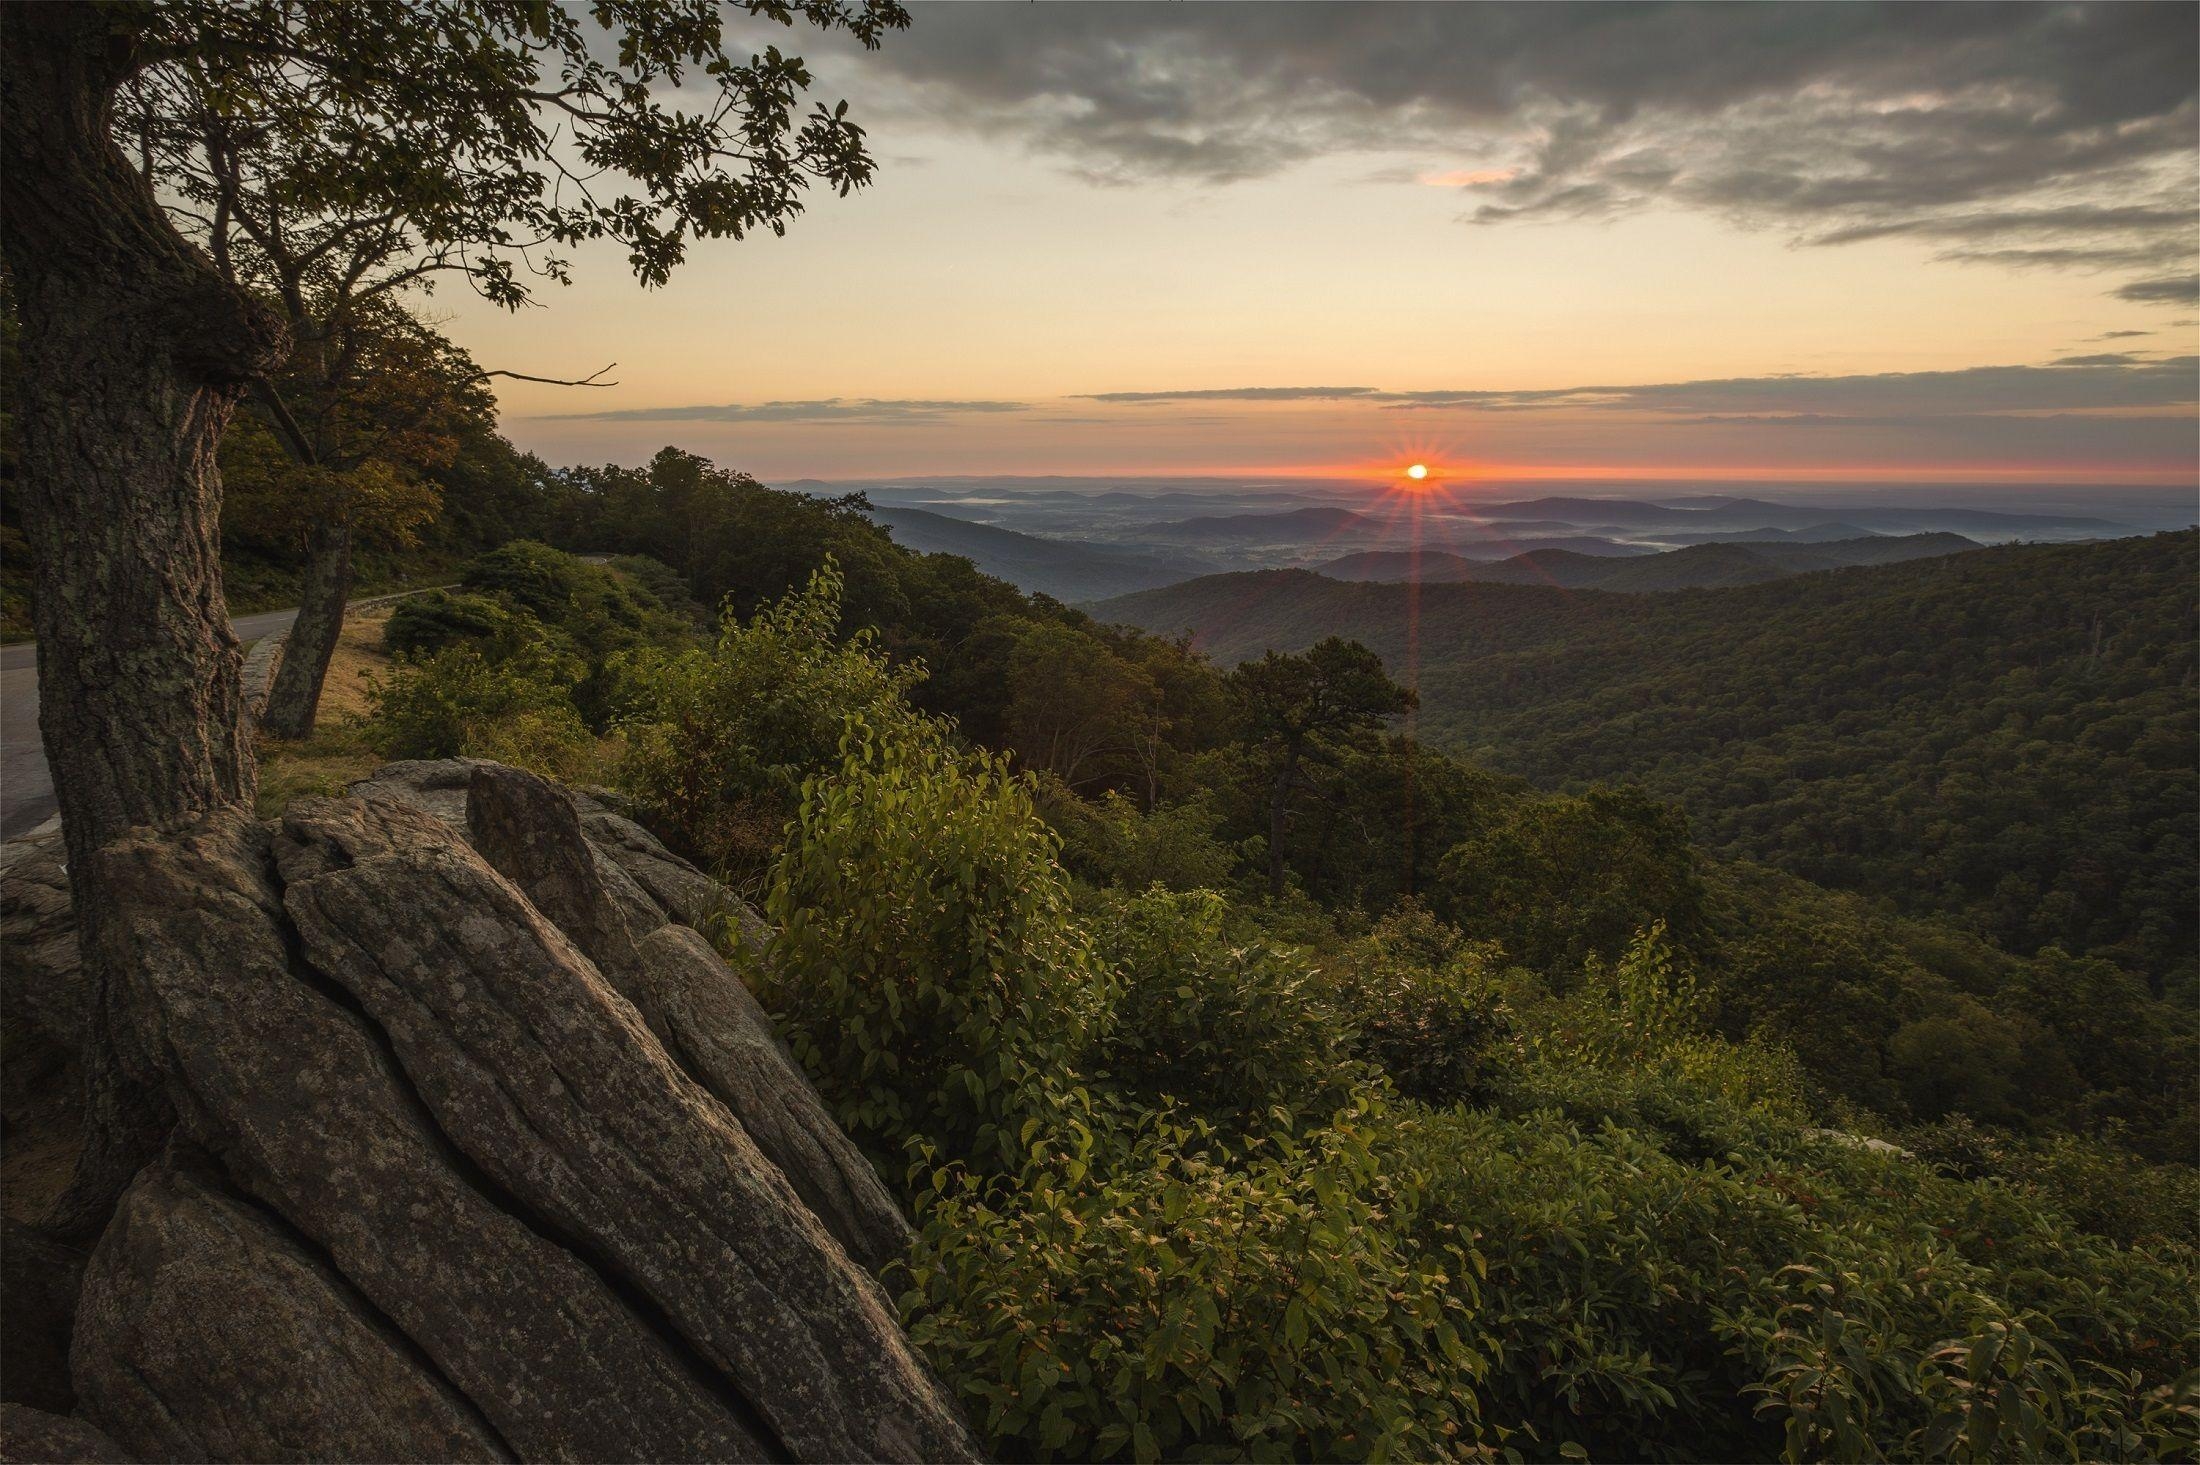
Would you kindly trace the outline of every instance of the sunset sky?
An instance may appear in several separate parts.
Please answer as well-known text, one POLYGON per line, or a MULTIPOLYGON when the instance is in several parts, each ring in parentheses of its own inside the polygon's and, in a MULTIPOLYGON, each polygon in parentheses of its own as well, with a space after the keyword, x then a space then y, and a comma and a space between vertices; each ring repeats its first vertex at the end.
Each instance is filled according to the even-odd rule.
POLYGON ((430 307, 485 366, 574 376, 617 360, 614 389, 504 386, 505 431, 553 461, 634 461, 671 442, 774 480, 946 473, 1337 473, 1417 456, 1496 476, 2193 481, 2196 473, 2196 29, 2189 5, 1895 7, 915 5, 915 25, 869 55, 800 30, 756 32, 811 59, 821 100, 850 99, 882 164, 874 187, 844 199, 818 195, 784 238, 701 243, 666 289, 641 291, 615 251, 578 251, 575 285, 512 317, 446 289, 430 307))

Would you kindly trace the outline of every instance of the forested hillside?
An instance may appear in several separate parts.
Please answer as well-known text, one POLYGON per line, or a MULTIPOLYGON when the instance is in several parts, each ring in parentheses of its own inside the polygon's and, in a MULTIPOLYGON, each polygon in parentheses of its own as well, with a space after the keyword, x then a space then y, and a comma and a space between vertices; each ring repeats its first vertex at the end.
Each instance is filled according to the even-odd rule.
MULTIPOLYGON (((1422 737, 1473 759, 1556 788, 1628 780, 1684 805, 1696 837, 1712 849, 1763 860, 1824 885, 1873 894, 1910 913, 1945 912, 2018 952, 2052 945, 2110 956, 2170 987, 2190 982, 2195 944, 2195 534, 2186 532, 2071 546, 2015 546, 1735 589, 1627 597, 1529 587, 1432 584, 1417 592, 1422 737)), ((1220 664, 1341 634, 1366 642, 1395 670, 1406 666, 1414 595, 1405 585, 1344 584, 1300 571, 1217 577, 1105 603, 1096 613, 1171 634, 1189 631, 1220 664)))

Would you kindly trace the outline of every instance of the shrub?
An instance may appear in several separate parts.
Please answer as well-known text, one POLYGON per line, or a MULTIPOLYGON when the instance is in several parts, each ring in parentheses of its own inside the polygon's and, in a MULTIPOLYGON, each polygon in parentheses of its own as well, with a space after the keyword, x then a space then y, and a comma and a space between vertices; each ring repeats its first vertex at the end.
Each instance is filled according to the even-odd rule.
POLYGON ((1108 999, 1106 975, 1074 922, 1051 835, 1033 811, 1028 785, 995 756, 955 752, 935 737, 898 737, 852 723, 841 770, 809 783, 764 905, 775 931, 752 971, 802 1060, 852 1136, 882 1159, 920 1138, 954 1160, 977 1158, 985 1169, 1013 1168, 1037 1125, 1052 1128, 1076 1102, 1074 1065, 1108 999))
POLYGON ((1238 862, 1234 851, 1216 836, 1222 819, 1209 794, 1145 811, 1113 790, 1089 804, 1058 784, 1051 790, 1044 809, 1064 839, 1063 864, 1096 883, 1140 891, 1157 884, 1175 890, 1226 889, 1238 862))
POLYGON ((624 707, 625 753, 614 777, 672 842, 736 879, 761 872, 777 850, 783 827, 795 811, 805 779, 840 765, 839 744, 849 719, 897 739, 937 734, 907 706, 906 693, 922 676, 921 669, 891 665, 866 631, 836 642, 842 584, 838 570, 830 561, 806 585, 744 622, 728 611, 712 644, 678 651, 644 650, 618 660, 612 672, 624 707))
POLYGON ((382 756, 399 759, 474 756, 494 759, 566 780, 582 775, 588 767, 594 743, 564 690, 578 669, 568 661, 541 652, 524 652, 494 663, 471 645, 455 645, 425 659, 402 663, 391 675, 368 683, 367 740, 382 756))
POLYGON ((1364 1077, 1351 1057, 1350 1036, 1311 969, 1295 955, 1260 943, 1233 942, 1226 931, 1227 905, 1213 892, 1172 893, 1157 886, 1138 896, 1110 893, 1092 904, 1096 952, 1116 977, 1119 1000, 1097 1063, 1117 1084, 1151 1104, 1171 1098, 1233 1138, 1274 1122, 1277 1115, 1322 1120, 1347 1101, 1354 1082, 1364 1077))
POLYGON ((393 609, 384 630, 384 647, 395 656, 424 657, 459 642, 476 643, 478 648, 500 660, 525 641, 542 634, 542 627, 529 616, 524 621, 499 601, 483 594, 434 590, 400 601, 393 609))
POLYGON ((1235 1167, 1201 1156, 1198 1134, 1164 1121, 1148 1127, 1109 1171, 1070 1178, 1044 1163, 1027 1168, 1014 1186, 984 1186, 948 1169, 934 1171, 919 1200, 920 1234, 907 1263, 902 1305, 911 1336, 960 1395, 998 1459, 1462 1459, 1488 1454, 1474 1386, 1489 1362, 1462 1335, 1473 1293, 1469 1259, 1454 1248, 1418 1249, 1404 1239, 1421 1177, 1381 1162, 1373 1144, 1383 1112, 1364 1100, 1330 1127, 1261 1144, 1251 1161, 1235 1167))
POLYGON ((621 555, 608 560, 608 567, 626 579, 634 590, 649 601, 653 608, 676 614, 685 614, 695 607, 685 580, 677 570, 659 560, 642 555, 621 555))
POLYGON ((1357 1053, 1383 1070, 1403 1095, 1434 1105, 1488 1099, 1493 1071, 1513 1058, 1514 1024, 1502 981, 1496 976, 1497 950, 1493 943, 1470 943, 1418 906, 1408 903, 1385 917, 1367 935, 1345 945, 1322 962, 1331 1002, 1356 1034, 1357 1053))

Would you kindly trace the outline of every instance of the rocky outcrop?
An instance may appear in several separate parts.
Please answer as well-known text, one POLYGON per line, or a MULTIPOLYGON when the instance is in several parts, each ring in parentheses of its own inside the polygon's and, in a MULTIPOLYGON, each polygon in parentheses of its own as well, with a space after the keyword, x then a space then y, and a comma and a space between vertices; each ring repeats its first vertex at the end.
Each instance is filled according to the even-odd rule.
POLYGON ((782 1046, 760 1005, 707 941, 689 926, 671 921, 612 856, 585 838, 576 806, 562 791, 528 772, 485 764, 470 771, 468 825, 476 850, 572 939, 631 1003, 686 1075, 721 1101, 848 1253, 874 1271, 901 1254, 909 1239, 908 1225, 871 1166, 837 1127, 816 1091, 782 1046))
POLYGON ((140 1458, 168 1460, 498 1460, 510 1456, 479 1414, 418 1356, 410 1343, 271 1212, 238 1196, 208 1166, 173 1156, 143 1174, 127 1193, 93 1257, 80 1303, 79 1345, 91 1359, 129 1359, 129 1368, 89 1368, 84 1408, 140 1458))
POLYGON ((81 1420, 14 1403, 0 1404, 0 1465, 107 1465, 107 1461, 127 1465, 131 1459, 100 1431, 81 1420))
POLYGON ((968 1459, 974 1447, 953 1407, 901 1333, 870 1268, 899 1245, 903 1224, 724 963, 625 863, 647 861, 670 889, 691 872, 634 828, 623 860, 585 832, 601 805, 493 765, 417 766, 363 787, 364 798, 299 801, 274 825, 229 810, 181 832, 131 834, 101 856, 114 908, 100 930, 108 970, 118 973, 116 1061, 128 1081, 157 1086, 178 1118, 168 1157, 139 1176, 92 1255, 77 1312, 72 1363, 79 1412, 124 1450, 154 1458, 968 1459), (461 837, 470 786, 487 861, 461 837))

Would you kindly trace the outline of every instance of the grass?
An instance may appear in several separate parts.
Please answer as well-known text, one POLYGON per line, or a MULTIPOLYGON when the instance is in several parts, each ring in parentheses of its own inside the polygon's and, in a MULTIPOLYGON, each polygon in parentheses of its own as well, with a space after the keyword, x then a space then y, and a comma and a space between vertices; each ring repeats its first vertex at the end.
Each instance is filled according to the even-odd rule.
POLYGON ((366 742, 363 720, 368 708, 366 689, 370 677, 385 673, 393 664, 381 641, 392 607, 385 604, 348 614, 326 677, 314 733, 304 740, 290 741, 263 738, 259 747, 260 780, 256 811, 263 818, 278 816, 294 798, 341 794, 348 783, 368 775, 384 761, 366 742))

